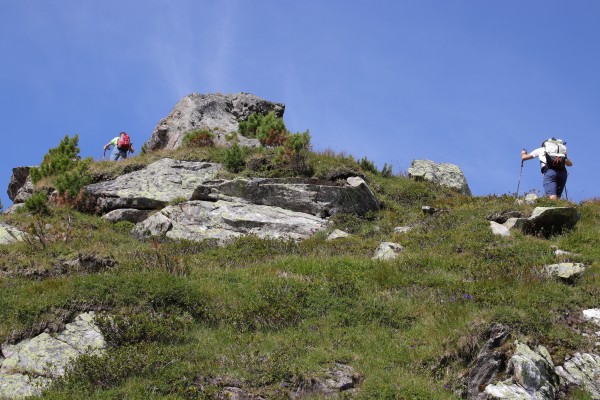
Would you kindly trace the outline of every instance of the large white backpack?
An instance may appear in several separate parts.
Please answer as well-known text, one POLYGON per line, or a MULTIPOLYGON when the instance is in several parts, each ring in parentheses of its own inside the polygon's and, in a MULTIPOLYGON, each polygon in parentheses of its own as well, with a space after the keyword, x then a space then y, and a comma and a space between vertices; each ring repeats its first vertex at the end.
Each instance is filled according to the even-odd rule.
POLYGON ((563 140, 552 138, 545 141, 543 145, 545 152, 545 159, 546 167, 554 169, 565 169, 566 160, 567 156, 567 149, 566 144, 563 140))

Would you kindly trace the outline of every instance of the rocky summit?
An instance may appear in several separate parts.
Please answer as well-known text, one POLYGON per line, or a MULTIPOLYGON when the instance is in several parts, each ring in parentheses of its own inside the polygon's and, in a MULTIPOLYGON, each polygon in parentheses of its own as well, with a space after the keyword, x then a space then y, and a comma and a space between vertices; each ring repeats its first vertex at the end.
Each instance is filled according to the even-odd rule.
MULTIPOLYGON (((147 150, 168 149, 173 149, 182 145, 182 141, 185 134, 194 130, 203 129, 214 130, 216 135, 215 143, 226 146, 226 135, 237 131, 239 122, 245 120, 253 113, 267 114, 272 111, 278 117, 282 118, 285 108, 283 104, 270 102, 248 93, 240 93, 238 94, 190 94, 178 102, 169 115, 161 120, 154 130, 150 139, 146 144, 147 150)), ((261 144, 255 139, 249 139, 239 135, 240 144, 246 146, 257 147, 261 144)))

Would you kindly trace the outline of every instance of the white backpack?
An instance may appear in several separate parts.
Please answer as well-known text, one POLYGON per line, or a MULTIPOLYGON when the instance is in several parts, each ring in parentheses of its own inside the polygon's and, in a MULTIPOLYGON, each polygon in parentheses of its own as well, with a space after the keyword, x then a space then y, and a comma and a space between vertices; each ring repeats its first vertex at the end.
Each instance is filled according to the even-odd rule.
POLYGON ((545 157, 546 167, 554 169, 565 169, 566 160, 567 156, 567 151, 566 142, 559 139, 552 138, 545 141, 543 145, 545 152, 545 157))

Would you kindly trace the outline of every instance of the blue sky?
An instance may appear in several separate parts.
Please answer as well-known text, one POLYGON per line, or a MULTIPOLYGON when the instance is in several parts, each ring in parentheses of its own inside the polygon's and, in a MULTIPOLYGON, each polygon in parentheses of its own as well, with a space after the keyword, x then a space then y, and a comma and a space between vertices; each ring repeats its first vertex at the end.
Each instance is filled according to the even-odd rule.
MULTIPOLYGON (((102 158, 102 146, 122 130, 129 132, 137 145, 149 139, 156 124, 188 93, 250 93, 287 105, 284 119, 290 131, 311 131, 314 150, 330 149, 373 160, 380 166, 391 163, 395 172, 405 172, 414 158, 455 163, 463 169, 474 195, 515 193, 520 171, 519 149, 538 147, 544 138, 555 136, 566 140, 574 164, 567 187, 570 199, 577 201, 600 196, 595 170, 600 98, 600 2, 593 0, 414 0, 410 1, 298 0, 0 0, 0 111, 4 149, 0 162, 0 198, 5 208, 12 203, 5 194, 13 166, 38 164, 49 148, 55 147, 65 135, 79 134, 82 157, 102 158)), ((524 167, 520 190, 541 189, 541 178, 537 162, 529 161, 524 167)))

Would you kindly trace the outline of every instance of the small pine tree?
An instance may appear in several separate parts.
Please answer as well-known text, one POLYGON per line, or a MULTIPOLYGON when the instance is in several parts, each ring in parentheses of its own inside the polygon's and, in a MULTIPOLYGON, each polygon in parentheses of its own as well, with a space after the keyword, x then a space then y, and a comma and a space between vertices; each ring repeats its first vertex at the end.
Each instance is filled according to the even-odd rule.
POLYGON ((388 177, 392 176, 392 167, 391 163, 389 166, 387 163, 384 163, 384 165, 382 169, 381 174, 384 177, 388 177))
POLYGON ((63 138, 58 146, 49 150, 39 167, 31 168, 30 173, 33 184, 37 183, 42 178, 60 174, 73 168, 79 159, 78 135, 76 134, 72 139, 67 135, 63 138))
POLYGON ((47 195, 43 192, 34 192, 25 202, 25 209, 29 211, 34 214, 41 215, 47 215, 50 213, 49 208, 47 202, 47 195))
POLYGON ((236 142, 229 148, 228 148, 225 154, 225 166, 227 170, 237 173, 243 170, 245 166, 244 156, 240 147, 236 142))
POLYGON ((92 178, 89 172, 89 166, 91 162, 91 159, 86 159, 78 162, 71 170, 63 172, 57 176, 55 181, 56 187, 60 195, 65 195, 73 198, 77 196, 81 189, 92 182, 92 178))
POLYGON ((251 114, 246 121, 239 122, 239 130, 242 135, 259 139, 259 140, 263 146, 278 146, 282 145, 288 132, 282 118, 278 118, 272 110, 266 115, 255 113, 251 114))

